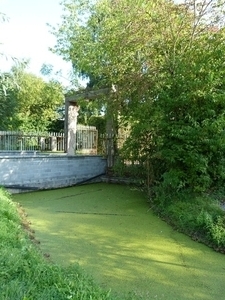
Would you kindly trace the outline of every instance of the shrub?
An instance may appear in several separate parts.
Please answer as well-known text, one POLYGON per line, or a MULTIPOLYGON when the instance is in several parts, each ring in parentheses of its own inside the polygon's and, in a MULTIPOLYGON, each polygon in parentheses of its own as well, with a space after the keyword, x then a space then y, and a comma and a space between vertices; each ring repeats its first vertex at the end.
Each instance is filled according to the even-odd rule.
POLYGON ((202 210, 197 219, 197 225, 199 226, 200 230, 204 231, 206 235, 208 240, 212 243, 212 245, 216 246, 220 248, 224 248, 225 250, 225 216, 220 216, 213 217, 211 214, 204 210, 202 210))
POLYGON ((152 206, 154 210, 158 214, 176 229, 190 236, 194 239, 207 245, 220 252, 225 253, 225 213, 221 208, 218 201, 213 196, 191 193, 190 190, 174 193, 170 193, 166 194, 164 190, 157 190, 156 197, 153 199, 152 206))

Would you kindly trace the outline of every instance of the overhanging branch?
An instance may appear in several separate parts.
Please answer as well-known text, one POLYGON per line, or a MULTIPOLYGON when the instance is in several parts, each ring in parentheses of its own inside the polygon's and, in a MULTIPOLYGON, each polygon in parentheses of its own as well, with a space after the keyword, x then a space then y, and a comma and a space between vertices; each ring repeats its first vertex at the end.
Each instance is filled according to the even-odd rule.
POLYGON ((66 97, 66 101, 73 102, 75 102, 79 100, 83 100, 87 99, 88 100, 92 100, 97 98, 101 96, 107 95, 112 92, 112 89, 110 88, 106 88, 102 89, 96 90, 85 91, 77 93, 74 94, 66 97))

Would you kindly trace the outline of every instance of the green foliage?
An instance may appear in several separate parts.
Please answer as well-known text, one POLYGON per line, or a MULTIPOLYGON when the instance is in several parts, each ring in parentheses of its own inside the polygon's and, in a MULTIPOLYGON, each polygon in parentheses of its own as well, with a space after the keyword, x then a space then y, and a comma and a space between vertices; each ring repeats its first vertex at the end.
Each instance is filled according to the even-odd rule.
POLYGON ((14 115, 17 111, 17 104, 15 98, 10 97, 9 94, 9 90, 14 89, 16 90, 18 88, 17 81, 16 77, 11 74, 2 73, 2 75, 0 72, 0 126, 1 130, 6 130, 11 127, 12 123, 14 123, 13 119, 14 115))
POLYGON ((104 129, 104 133, 105 133, 105 128, 103 129, 102 127, 105 126, 104 119, 105 119, 102 113, 103 113, 102 108, 102 101, 101 101, 97 99, 95 101, 91 101, 81 100, 79 102, 80 110, 79 108, 78 123, 80 124, 93 126, 97 126, 101 133, 102 133, 104 129))
MULTIPOLYGON (((8 72, 4 72, 0 69, 0 130, 6 130, 11 127, 12 123, 14 123, 13 118, 14 115, 17 111, 17 104, 14 98, 9 97, 9 90, 18 88, 17 77, 12 74, 8 72)), ((7 17, 4 13, 0 12, 0 24, 9 20, 7 17)), ((0 51, 0 54, 1 58, 9 59, 10 58, 8 56, 0 51)), ((14 58, 10 57, 13 61, 19 65, 23 65, 20 63, 14 58)))
POLYGON ((16 116, 18 124, 18 129, 26 131, 45 131, 52 120, 57 119, 57 110, 63 103, 63 95, 62 88, 57 82, 51 81, 47 83, 40 78, 33 75, 17 69, 13 71, 18 73, 20 90, 18 91, 12 91, 12 97, 16 97, 15 98, 18 104, 18 112, 16 116))
POLYGON ((97 85, 106 86, 113 84, 118 87, 117 92, 110 104, 110 108, 113 116, 120 116, 120 119, 129 123, 131 130, 130 136, 121 152, 122 158, 131 161, 137 161, 142 165, 143 175, 148 177, 147 182, 152 185, 160 184, 176 191, 185 188, 191 188, 195 191, 203 192, 214 185, 223 184, 225 173, 220 161, 224 161, 224 107, 224 68, 223 57, 225 41, 224 29, 219 29, 223 20, 224 1, 205 1, 200 7, 196 1, 188 2, 183 6, 175 4, 171 1, 134 1, 125 0, 112 2, 101 0, 94 2, 70 0, 62 3, 65 13, 58 29, 54 28, 53 31, 58 41, 54 51, 73 63, 74 71, 78 74, 88 74, 92 77, 100 79, 97 85), (147 161, 148 173, 144 161, 147 161))
POLYGON ((222 210, 220 206, 220 202, 216 201, 213 195, 199 195, 191 192, 191 190, 184 190, 177 193, 167 193, 158 187, 158 191, 156 188, 156 196, 151 204, 154 210, 176 229, 190 236, 195 240, 204 243, 209 246, 220 252, 225 253, 225 211, 222 210))
POLYGON ((4 190, 0 189, 0 283, 0 292, 2 299, 19 299, 23 300, 27 299, 44 299, 48 300, 53 299, 84 299, 103 299, 111 299, 109 292, 105 292, 95 285, 91 278, 86 275, 77 265, 64 268, 47 261, 39 250, 28 238, 27 234, 23 229, 21 220, 18 214, 16 205, 11 202, 9 195, 4 190))
POLYGON ((87 125, 94 126, 97 128, 98 132, 99 135, 104 134, 105 134, 106 128, 106 120, 105 116, 98 116, 100 115, 96 116, 92 115, 89 120, 87 125))
POLYGON ((62 105, 64 100, 62 88, 60 84, 54 81, 45 82, 44 80, 32 74, 26 73, 23 65, 12 69, 11 73, 6 76, 10 79, 15 78, 17 85, 9 85, 7 88, 7 92, 2 98, 2 107, 4 110, 4 114, 1 118, 0 125, 2 130, 11 130, 34 131, 46 131, 51 122, 57 119, 58 115, 57 110, 62 105))
POLYGON ((197 218, 197 224, 201 229, 205 231, 207 237, 211 242, 211 243, 216 245, 220 248, 225 248, 225 215, 223 216, 218 215, 214 217, 206 211, 204 210, 203 209, 197 218))

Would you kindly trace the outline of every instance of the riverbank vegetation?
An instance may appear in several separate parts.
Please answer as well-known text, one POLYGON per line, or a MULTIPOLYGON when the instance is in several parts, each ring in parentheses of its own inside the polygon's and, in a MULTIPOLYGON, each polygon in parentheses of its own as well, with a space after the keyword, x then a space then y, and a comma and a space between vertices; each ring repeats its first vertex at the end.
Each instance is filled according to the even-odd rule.
POLYGON ((48 255, 42 253, 37 245, 33 234, 30 230, 27 221, 21 219, 21 207, 19 215, 18 211, 18 207, 12 202, 8 193, 0 189, 0 278, 0 291, 1 299, 5 299, 12 300, 16 299, 25 300, 44 300, 56 299, 60 300, 71 299, 79 299, 86 300, 94 299, 98 300, 102 299, 106 300, 112 299, 109 292, 104 291, 97 286, 77 265, 66 267, 59 266, 49 261, 48 255))

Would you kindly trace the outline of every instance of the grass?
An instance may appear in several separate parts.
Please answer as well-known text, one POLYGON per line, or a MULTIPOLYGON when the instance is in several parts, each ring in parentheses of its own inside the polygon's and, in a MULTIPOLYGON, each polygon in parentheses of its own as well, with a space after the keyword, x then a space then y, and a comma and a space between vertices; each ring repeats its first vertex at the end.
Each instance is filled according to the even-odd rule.
POLYGON ((152 202, 152 207, 156 213, 157 213, 177 230, 186 234, 195 240, 203 243, 217 251, 225 254, 225 211, 221 207, 221 201, 218 194, 195 194, 187 189, 183 191, 172 195, 164 192, 158 193, 157 197, 152 202))
POLYGON ((16 206, 11 200, 9 194, 0 188, 0 300, 46 300, 55 299, 59 300, 74 299, 80 299, 84 300, 91 299, 112 299, 108 292, 104 291, 94 283, 92 279, 85 274, 78 265, 74 264, 70 266, 64 267, 52 263, 46 259, 37 246, 30 239, 27 224, 23 223, 19 214, 16 206), (26 231, 24 227, 26 225, 26 231))
POLYGON ((22 204, 28 214, 28 219, 32 222, 31 226, 36 232, 36 236, 41 242, 41 249, 46 253, 50 253, 51 260, 63 266, 70 266, 78 263, 84 270, 94 278, 95 282, 105 290, 111 289, 111 297, 116 297, 121 300, 128 299, 136 299, 189 300, 193 299, 204 300, 223 299, 225 292, 225 264, 224 255, 216 252, 202 244, 196 243, 188 237, 178 232, 159 218, 150 210, 146 199, 140 191, 128 186, 105 184, 101 183, 56 190, 29 193, 12 196, 14 200, 22 204))

